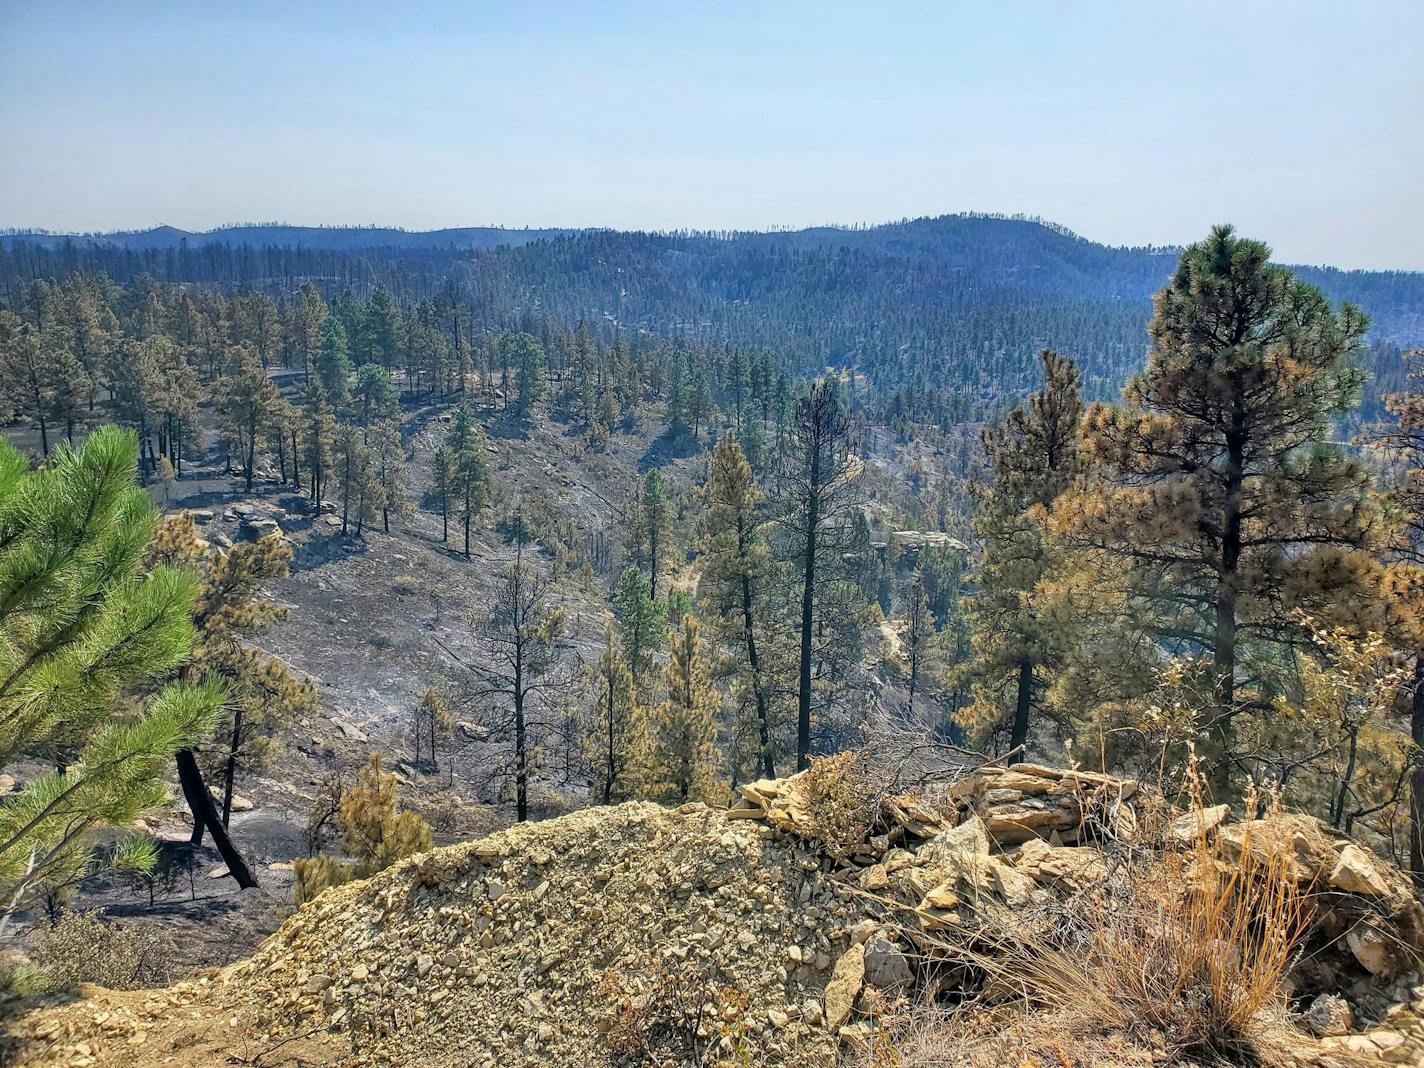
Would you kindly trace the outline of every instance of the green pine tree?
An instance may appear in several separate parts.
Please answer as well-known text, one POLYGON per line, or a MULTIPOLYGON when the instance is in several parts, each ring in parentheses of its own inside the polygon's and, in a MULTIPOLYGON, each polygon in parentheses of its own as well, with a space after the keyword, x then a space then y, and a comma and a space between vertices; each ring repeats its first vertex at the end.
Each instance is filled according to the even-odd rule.
MULTIPOLYGON (((226 695, 218 681, 161 684, 190 655, 195 635, 191 612, 200 587, 196 574, 163 566, 141 574, 142 555, 155 530, 158 515, 144 492, 134 485, 139 445, 135 434, 111 427, 97 430, 79 449, 61 447, 49 467, 33 473, 15 448, 0 443, 0 768, 21 757, 48 759, 63 769, 32 779, 23 789, 0 800, 0 892, 7 914, 43 888, 74 882, 88 869, 99 830, 125 827, 167 797, 160 775, 177 752, 211 731, 226 695), (135 703, 130 697, 161 686, 149 700, 135 703)), ((146 864, 156 856, 151 849, 131 848, 120 854, 146 864)))

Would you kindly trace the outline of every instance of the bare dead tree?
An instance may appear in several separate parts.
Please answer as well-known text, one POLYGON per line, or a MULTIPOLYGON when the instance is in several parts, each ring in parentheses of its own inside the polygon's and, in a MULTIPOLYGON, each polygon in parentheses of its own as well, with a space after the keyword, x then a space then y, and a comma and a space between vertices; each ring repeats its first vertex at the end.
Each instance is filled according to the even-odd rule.
POLYGON ((531 738, 556 727, 537 714, 556 710, 555 694, 576 684, 579 677, 579 658, 565 638, 565 613, 551 598, 552 579, 530 562, 521 542, 486 615, 473 621, 470 630, 477 651, 473 657, 454 657, 466 674, 459 696, 466 705, 486 709, 487 740, 513 745, 517 821, 527 820, 531 738))

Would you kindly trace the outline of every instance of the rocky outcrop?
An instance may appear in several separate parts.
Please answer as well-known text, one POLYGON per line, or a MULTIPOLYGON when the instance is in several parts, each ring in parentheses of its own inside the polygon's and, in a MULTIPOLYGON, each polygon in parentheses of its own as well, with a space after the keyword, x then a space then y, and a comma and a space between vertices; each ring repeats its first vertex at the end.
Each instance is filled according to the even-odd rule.
POLYGON ((1266 820, 1252 820, 1221 826, 1217 832, 1227 857, 1238 857, 1249 850, 1260 864, 1281 864, 1290 877, 1317 903, 1316 934, 1318 942, 1342 956, 1346 953, 1371 976, 1387 979, 1418 969, 1424 957, 1424 911, 1409 877, 1318 819, 1299 813, 1279 813, 1266 820))
POLYGON ((369 880, 331 889, 300 909, 250 960, 212 976, 140 997, 104 994, 25 1019, 28 1064, 219 1065, 237 1040, 246 1051, 280 1048, 313 1063, 485 1066, 608 1063, 611 1049, 635 1064, 638 1041, 662 1043, 648 1063, 679 1063, 679 1041, 712 1062, 831 1066, 839 1045, 873 1038, 876 1005, 973 980, 928 960, 947 937, 991 947, 997 934, 1070 900, 1110 892, 1112 871, 1124 855, 1157 849, 1189 852, 1210 839, 1227 859, 1252 854, 1284 866, 1319 910, 1297 985, 1300 1029, 1327 1051, 1384 1064, 1424 1057, 1424 987, 1380 985, 1418 961, 1420 910, 1404 876, 1349 839, 1302 815, 1233 823, 1225 806, 1138 822, 1139 786, 1127 780, 1023 764, 980 769, 941 791, 870 797, 864 836, 831 851, 818 838, 827 820, 808 776, 749 784, 729 812, 689 804, 672 812, 647 803, 592 809, 411 858, 369 880), (1364 1005, 1361 993, 1383 989, 1398 1002, 1364 1005))

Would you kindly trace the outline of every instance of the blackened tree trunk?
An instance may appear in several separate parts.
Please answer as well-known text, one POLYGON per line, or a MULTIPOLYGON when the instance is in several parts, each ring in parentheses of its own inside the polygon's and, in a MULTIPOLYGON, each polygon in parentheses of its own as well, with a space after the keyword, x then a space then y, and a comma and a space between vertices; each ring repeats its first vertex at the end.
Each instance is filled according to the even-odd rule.
POLYGON ((1411 735, 1415 748, 1414 760, 1410 775, 1410 867, 1416 886, 1424 889, 1424 762, 1419 755, 1424 749, 1424 653, 1416 653, 1412 689, 1411 712, 1411 735))
POLYGON ((744 572, 742 576, 742 609, 745 640, 758 716, 761 773, 764 778, 775 779, 774 756, 770 734, 769 711, 764 682, 760 670, 760 661, 755 639, 752 608, 752 597, 750 577, 744 572))
POLYGON ((1238 401, 1236 417, 1227 438, 1227 457, 1221 530, 1221 557, 1218 571, 1215 604, 1213 663, 1215 692, 1210 724, 1206 724, 1209 749, 1208 781, 1214 798, 1218 801, 1225 799, 1229 792, 1233 720, 1236 714, 1235 699, 1236 654, 1238 625, 1239 569, 1242 546, 1242 507, 1246 436, 1244 418, 1238 401))
POLYGON ((238 755, 240 749, 243 711, 239 706, 234 712, 234 719, 228 756, 224 770, 224 790, 222 812, 222 822, 225 827, 229 827, 235 774, 238 755))
POLYGON ((1018 749, 1026 745, 1030 723, 1034 669, 1031 661, 1024 659, 1019 665, 1015 714, 1011 730, 1010 749, 1018 749))
POLYGON ((805 507, 805 534, 802 599, 801 603, 798 690, 797 770, 805 770, 809 765, 814 611, 820 507, 822 450, 817 440, 810 449, 805 507))
POLYGON ((209 832, 231 875, 242 889, 257 888, 258 881, 230 838, 204 782, 194 754, 189 748, 177 751, 176 760, 183 791, 193 813, 195 827, 192 841, 195 845, 201 843, 201 828, 209 832))
POLYGON ((514 680, 515 739, 516 777, 516 813, 517 822, 526 822, 528 814, 527 789, 528 783, 527 752, 527 729, 524 704, 525 693, 523 681, 523 649, 521 644, 515 647, 514 680))

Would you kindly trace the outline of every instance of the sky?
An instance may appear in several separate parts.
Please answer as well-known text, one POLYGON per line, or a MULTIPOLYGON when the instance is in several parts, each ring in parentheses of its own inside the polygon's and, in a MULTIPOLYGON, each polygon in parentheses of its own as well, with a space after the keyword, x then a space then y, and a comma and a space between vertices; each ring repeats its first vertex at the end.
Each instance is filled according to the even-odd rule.
POLYGON ((0 225, 83 232, 171 225, 197 230, 234 222, 396 225, 416 230, 465 225, 742 229, 876 222, 965 211, 1037 214, 1107 244, 1187 244, 1223 220, 1271 244, 1283 262, 1424 270, 1424 0, 1120 2, 749 3, 431 2, 173 3, 0 0, 0 225))

